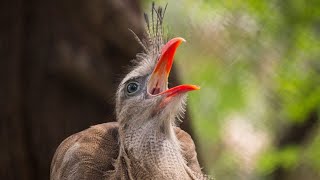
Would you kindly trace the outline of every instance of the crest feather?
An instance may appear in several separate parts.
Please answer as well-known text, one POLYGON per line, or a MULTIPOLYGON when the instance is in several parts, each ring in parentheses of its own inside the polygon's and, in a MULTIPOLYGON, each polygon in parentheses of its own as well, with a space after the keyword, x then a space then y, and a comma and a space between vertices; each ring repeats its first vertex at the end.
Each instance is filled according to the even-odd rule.
POLYGON ((144 34, 144 38, 140 39, 130 28, 129 30, 133 35, 134 37, 141 46, 145 52, 146 53, 153 56, 158 56, 164 43, 163 41, 164 33, 163 21, 165 13, 167 8, 167 3, 164 8, 160 6, 156 7, 154 2, 152 3, 151 12, 151 19, 147 13, 144 13, 144 17, 146 26, 146 29, 144 34))
POLYGON ((140 45, 143 49, 144 53, 138 53, 135 60, 131 61, 134 63, 135 67, 148 64, 149 65, 151 69, 154 66, 161 52, 162 47, 164 44, 164 32, 163 21, 165 13, 167 8, 167 3, 164 7, 164 8, 160 6, 156 7, 154 2, 153 1, 150 14, 144 13, 145 25, 145 31, 142 39, 140 39, 130 28, 129 30, 133 35, 136 40, 140 45))

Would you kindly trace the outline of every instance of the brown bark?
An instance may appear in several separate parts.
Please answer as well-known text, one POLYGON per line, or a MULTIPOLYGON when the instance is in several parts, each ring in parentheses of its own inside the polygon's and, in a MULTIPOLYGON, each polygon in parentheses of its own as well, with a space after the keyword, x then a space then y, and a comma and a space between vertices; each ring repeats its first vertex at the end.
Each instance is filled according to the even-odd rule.
MULTIPOLYGON (((134 58, 136 53, 141 50, 138 44, 128 30, 129 27, 140 36, 143 31, 142 14, 137 0, 108 1, 102 0, 57 0, 53 1, 47 0, 2 0, 0 4, 0 20, 1 24, 0 37, 0 107, 1 129, 0 137, 2 144, 0 156, 0 179, 49 179, 49 167, 54 152, 61 141, 70 135, 96 124, 115 120, 113 111, 115 90, 122 74, 126 72, 124 67, 128 65, 130 60, 134 58)), ((190 125, 185 123, 184 129, 190 132, 190 125)), ((175 75, 172 81, 176 82, 175 75)))

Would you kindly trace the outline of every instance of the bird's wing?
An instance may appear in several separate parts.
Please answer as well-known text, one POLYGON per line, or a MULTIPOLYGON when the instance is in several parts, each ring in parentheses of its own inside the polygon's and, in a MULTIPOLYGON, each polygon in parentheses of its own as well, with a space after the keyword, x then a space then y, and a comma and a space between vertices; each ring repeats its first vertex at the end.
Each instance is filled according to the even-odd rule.
POLYGON ((190 135, 189 134, 178 127, 176 127, 175 130, 177 137, 180 142, 181 148, 183 152, 183 155, 187 163, 187 166, 194 172, 200 174, 202 174, 200 166, 197 158, 197 154, 195 145, 190 135))
POLYGON ((118 133, 118 122, 111 122, 93 126, 85 130, 75 134, 69 137, 63 141, 57 149, 53 158, 51 165, 50 180, 59 180, 66 179, 70 180, 91 179, 105 179, 106 172, 114 169, 113 164, 114 161, 117 157, 119 152, 118 133))

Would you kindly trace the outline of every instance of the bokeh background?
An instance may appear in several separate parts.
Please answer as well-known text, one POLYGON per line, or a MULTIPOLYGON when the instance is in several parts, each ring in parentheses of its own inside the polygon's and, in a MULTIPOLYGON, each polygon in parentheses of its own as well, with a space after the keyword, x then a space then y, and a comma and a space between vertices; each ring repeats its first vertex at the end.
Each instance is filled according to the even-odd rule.
MULTIPOLYGON (((200 162, 205 172, 219 180, 320 180, 320 0, 197 0, 156 0, 156 5, 164 6, 168 3, 164 21, 166 38, 180 36, 188 40, 178 48, 173 71, 170 76, 170 87, 183 82, 201 85, 201 91, 190 92, 186 117, 181 127, 191 134, 196 143, 200 162)), ((0 121, 0 179, 12 180, 38 180, 49 179, 50 163, 56 148, 66 137, 99 123, 114 121, 114 95, 119 82, 126 72, 131 59, 142 50, 128 29, 132 29, 139 37, 143 37, 145 25, 143 21, 143 12, 150 12, 152 1, 148 0, 0 0, 0 121)))
MULTIPOLYGON (((168 27, 168 33, 172 36, 180 36, 185 38, 188 42, 179 47, 176 63, 184 83, 194 83, 201 86, 201 91, 189 93, 189 104, 195 135, 199 142, 199 148, 206 171, 218 179, 288 179, 292 180, 305 179, 315 180, 320 178, 320 131, 319 127, 320 103, 320 1, 314 0, 263 0, 259 1, 251 0, 242 1, 236 0, 203 0, 199 1, 183 0, 169 1, 165 21, 168 27)), ((143 8, 148 9, 151 1, 146 1, 143 8)), ((155 1, 165 5, 168 1, 155 1)))

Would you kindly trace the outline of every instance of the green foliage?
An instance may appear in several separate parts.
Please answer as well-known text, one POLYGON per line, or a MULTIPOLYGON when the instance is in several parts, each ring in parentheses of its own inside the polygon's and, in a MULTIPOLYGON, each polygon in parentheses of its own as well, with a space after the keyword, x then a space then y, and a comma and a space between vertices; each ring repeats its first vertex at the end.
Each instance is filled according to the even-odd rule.
MULTIPOLYGON (((223 0, 208 0, 196 1, 186 0, 166 1, 162 0, 155 3, 162 5, 169 3, 165 20, 170 31, 170 36, 180 36, 186 38, 187 43, 179 47, 176 63, 184 82, 196 84, 202 86, 200 91, 190 93, 189 103, 194 127, 199 140, 201 153, 206 156, 205 163, 209 172, 214 174, 219 179, 236 179, 240 177, 244 179, 269 178, 268 174, 272 174, 279 167, 284 168, 288 174, 295 172, 299 174, 305 173, 302 169, 308 169, 320 177, 320 133, 315 126, 305 140, 299 144, 289 144, 279 149, 276 143, 289 127, 297 124, 304 125, 312 113, 316 113, 318 117, 317 125, 319 126, 320 107, 320 0, 260 0, 237 1, 223 0), (253 152, 245 158, 241 156, 242 151, 238 146, 242 139, 233 140, 229 135, 237 132, 230 132, 229 124, 234 122, 230 116, 246 119, 247 126, 254 127, 256 132, 267 139, 259 150, 253 150, 262 142, 250 142, 248 151, 253 152)), ((145 9, 149 6, 151 1, 145 1, 145 9)), ((242 132, 240 128, 231 130, 242 132)), ((245 140, 249 137, 239 137, 245 140)))
POLYGON ((318 130, 318 132, 312 143, 311 143, 306 152, 306 162, 307 162, 311 163, 311 167, 313 167, 317 170, 319 170, 320 168, 320 137, 320 133, 318 130))
POLYGON ((262 155, 258 166, 257 165, 257 170, 264 175, 266 175, 274 171, 276 168, 281 167, 285 169, 291 169, 298 165, 299 157, 301 151, 299 147, 293 146, 288 146, 279 150, 271 150, 262 155))

